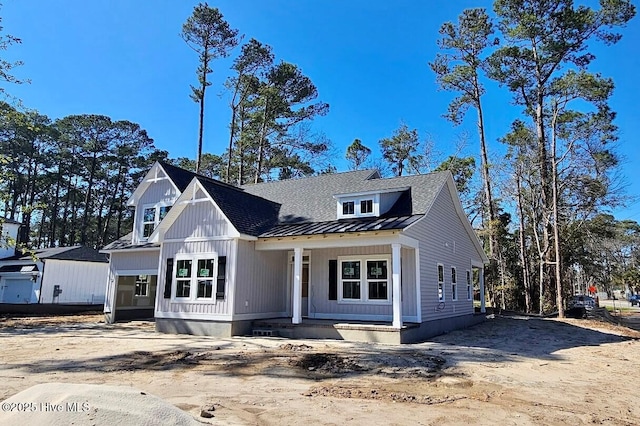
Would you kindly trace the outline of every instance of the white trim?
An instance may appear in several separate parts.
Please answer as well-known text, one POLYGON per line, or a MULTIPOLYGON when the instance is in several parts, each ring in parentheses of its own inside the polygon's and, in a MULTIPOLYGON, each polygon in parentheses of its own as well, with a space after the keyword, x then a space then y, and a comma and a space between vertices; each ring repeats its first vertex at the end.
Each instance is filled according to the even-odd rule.
POLYGON ((406 235, 400 234, 399 236, 398 234, 399 243, 404 246, 409 248, 418 249, 419 247, 420 241, 414 238, 410 237, 406 235))
POLYGON ((256 250, 290 250, 293 246, 300 247, 306 250, 328 248, 351 247, 360 247, 376 245, 388 245, 401 242, 398 229, 391 231, 381 231, 358 233, 352 233, 325 235, 304 236, 280 238, 276 237, 259 239, 256 243, 256 250))
POLYGON ((179 243, 186 242, 184 243, 197 242, 220 241, 225 241, 234 240, 238 238, 231 236, 214 236, 212 237, 191 237, 181 238, 167 239, 163 240, 163 243, 179 243))
POLYGON ((377 193, 373 193, 369 195, 362 195, 358 196, 350 195, 337 197, 337 219, 349 218, 376 217, 380 215, 380 195, 377 193), (361 213, 361 203, 364 201, 372 201, 372 211, 367 213, 361 213), (350 202, 354 204, 352 214, 344 214, 344 204, 350 202))
POLYGON ((180 195, 181 193, 179 189, 175 184, 168 176, 167 172, 163 169, 159 162, 156 161, 136 188, 130 197, 127 201, 126 206, 136 206, 138 201, 144 193, 149 186, 156 181, 164 180, 168 180, 175 190, 176 194, 180 195), (158 178, 158 172, 160 170, 164 173, 164 177, 158 178))
POLYGON ((206 189, 201 184, 197 177, 194 177, 184 191, 174 202, 174 206, 161 223, 156 228, 148 241, 164 241, 164 234, 170 229, 173 224, 180 216, 185 207, 191 204, 190 200, 204 201, 209 200, 216 211, 225 221, 228 227, 228 237, 238 238, 242 236, 229 219, 215 202, 206 189), (194 198, 199 189, 205 197, 202 198, 194 198))
POLYGON ((294 249, 294 259, 293 282, 293 307, 292 324, 298 324, 302 322, 302 255, 303 251, 302 248, 296 247, 294 249))
POLYGON ((436 294, 436 299, 440 302, 445 302, 446 300, 446 294, 445 290, 446 288, 445 283, 446 281, 444 268, 444 264, 440 263, 437 263, 436 276, 437 281, 436 294), (439 270, 441 266, 442 268, 442 281, 440 281, 440 277, 439 270), (440 297, 440 284, 442 284, 442 297, 440 297))
POLYGON ((124 253, 135 252, 154 251, 158 251, 162 248, 159 246, 155 247, 135 248, 120 249, 117 249, 99 250, 100 253, 104 253, 108 254, 115 253, 124 253))
POLYGON ((230 314, 221 314, 203 313, 181 312, 161 312, 155 311, 155 318, 174 319, 187 319, 210 320, 214 321, 219 320, 231 321, 232 318, 230 314))
POLYGON ((215 252, 208 252, 206 253, 194 253, 190 254, 184 253, 176 253, 173 258, 172 285, 170 303, 176 303, 181 304, 185 303, 196 304, 217 304, 215 287, 217 283, 218 263, 219 255, 215 252), (212 282, 212 295, 208 298, 197 296, 198 288, 197 264, 199 260, 210 260, 213 259, 213 268, 211 280, 212 282), (189 277, 190 285, 189 297, 177 297, 176 294, 179 278, 176 274, 178 266, 178 261, 191 260, 191 276, 189 277))
POLYGON ((287 316, 285 312, 254 313, 233 315, 227 314, 195 313, 187 312, 155 312, 155 318, 166 319, 182 319, 207 320, 214 322, 225 322, 229 323, 238 320, 268 319, 269 318, 285 317, 287 316))
MULTIPOLYGON (((158 275, 158 270, 156 269, 141 269, 139 270, 118 270, 114 271, 114 275, 117 277, 122 276, 127 276, 148 275, 158 275)), ((117 284, 117 279, 116 282, 117 284)))
POLYGON ((396 243, 392 245, 392 260, 391 264, 392 270, 392 292, 393 314, 393 327, 398 329, 402 328, 402 302, 401 279, 401 244, 396 243))
POLYGON ((467 290, 467 301, 472 301, 473 299, 473 285, 472 274, 471 270, 466 270, 465 278, 466 282, 467 290))
MULTIPOLYGON (((329 313, 315 313, 312 318, 315 319, 342 320, 367 321, 379 321, 392 322, 394 316, 390 315, 381 315, 359 314, 351 314, 329 313)), ((403 316, 403 322, 418 323, 420 322, 416 316, 403 316)))

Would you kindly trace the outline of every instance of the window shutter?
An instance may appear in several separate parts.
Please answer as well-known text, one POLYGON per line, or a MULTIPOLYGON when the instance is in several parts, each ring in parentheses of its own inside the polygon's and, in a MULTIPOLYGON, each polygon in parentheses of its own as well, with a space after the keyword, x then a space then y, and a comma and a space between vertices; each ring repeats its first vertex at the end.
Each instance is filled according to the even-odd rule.
POLYGON ((337 260, 329 260, 329 300, 337 300, 337 295, 338 275, 337 260))
POLYGON ((171 298, 172 281, 173 275, 173 258, 167 258, 166 261, 165 282, 164 291, 164 298, 166 299, 171 298))
POLYGON ((226 256, 218 256, 218 269, 216 285, 216 300, 225 300, 226 274, 226 256))

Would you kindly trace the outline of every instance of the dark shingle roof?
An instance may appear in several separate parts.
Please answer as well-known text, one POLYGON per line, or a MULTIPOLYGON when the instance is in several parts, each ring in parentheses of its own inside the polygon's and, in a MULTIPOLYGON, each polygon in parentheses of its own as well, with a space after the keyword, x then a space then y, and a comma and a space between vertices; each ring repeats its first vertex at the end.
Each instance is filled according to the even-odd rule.
MULTIPOLYGON (((88 261, 91 262, 100 262, 107 263, 108 259, 107 255, 89 247, 83 246, 74 246, 70 247, 60 247, 40 249, 35 249, 35 257, 40 260, 54 259, 59 260, 88 261)), ((21 254, 2 260, 32 260, 31 254, 21 254)))
POLYGON ((239 232, 243 234, 255 236, 259 235, 277 223, 280 206, 279 204, 243 191, 244 190, 214 180, 198 176, 198 180, 209 194, 216 204, 239 232))
POLYGON ((192 172, 175 166, 165 162, 159 162, 162 168, 164 169, 168 176, 174 183, 181 193, 183 192, 188 185, 196 174, 192 172))
POLYGON ((365 192, 397 190, 402 192, 411 191, 402 195, 392 208, 398 215, 424 214, 432 204, 450 172, 439 172, 422 175, 388 178, 380 178, 376 171, 369 170, 351 172, 317 176, 313 177, 279 181, 242 186, 245 191, 281 204, 280 219, 281 223, 321 222, 334 220, 336 216, 337 203, 334 195, 365 192))
POLYGON ((116 240, 105 246, 102 250, 106 251, 113 250, 126 250, 130 249, 153 248, 158 248, 161 246, 157 243, 142 242, 135 244, 132 243, 132 231, 116 240))

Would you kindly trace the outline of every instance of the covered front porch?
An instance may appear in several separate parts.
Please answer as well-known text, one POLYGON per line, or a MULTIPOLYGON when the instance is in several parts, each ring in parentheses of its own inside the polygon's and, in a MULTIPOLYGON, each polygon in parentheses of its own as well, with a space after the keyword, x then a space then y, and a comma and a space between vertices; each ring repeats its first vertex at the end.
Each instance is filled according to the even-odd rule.
POLYGON ((423 323, 406 323, 400 328, 395 327, 391 322, 371 321, 350 321, 303 318, 300 323, 293 324, 290 318, 285 317, 265 320, 257 320, 252 323, 253 335, 259 337, 278 337, 298 339, 325 339, 393 344, 413 343, 423 341, 428 338, 456 329, 469 327, 482 322, 486 319, 486 313, 479 313, 472 316, 468 316, 436 321, 430 321, 423 323))
POLYGON ((287 271, 287 318, 278 318, 278 324, 300 325, 302 329, 311 324, 320 329, 330 327, 333 331, 325 330, 319 334, 336 334, 335 329, 345 333, 362 329, 366 325, 368 332, 385 333, 407 329, 421 322, 420 256, 418 242, 395 231, 370 233, 261 239, 256 244, 257 251, 286 251, 288 260, 287 271))

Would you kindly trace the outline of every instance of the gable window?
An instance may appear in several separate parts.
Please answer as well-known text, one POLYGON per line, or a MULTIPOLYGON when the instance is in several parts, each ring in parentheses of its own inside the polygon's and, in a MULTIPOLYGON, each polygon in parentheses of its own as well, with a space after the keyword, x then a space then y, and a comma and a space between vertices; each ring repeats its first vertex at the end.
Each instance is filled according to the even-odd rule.
POLYGON ((147 297, 149 294, 149 275, 138 275, 136 278, 135 283, 134 296, 139 297, 147 297))
POLYGON ((467 270, 466 273, 467 293, 467 300, 471 300, 472 299, 471 282, 472 284, 471 278, 471 274, 469 270, 467 270))
POLYGON ((372 199, 368 199, 366 200, 361 200, 360 203, 360 213, 362 214, 366 214, 373 213, 373 201, 372 199))
POLYGON ((452 296, 452 300, 457 300, 457 272, 455 267, 451 267, 451 280, 452 296))
POLYGON ((153 232, 159 223, 167 214, 170 210, 172 206, 158 205, 143 205, 142 226, 142 238, 148 238, 153 232))
POLYGON ((339 272, 338 276, 340 280, 339 284, 338 301, 345 303, 359 302, 366 303, 390 303, 390 296, 389 292, 390 284, 389 271, 390 258, 375 258, 371 259, 363 258, 339 258, 338 262, 339 266, 339 272))
POLYGON ((226 257, 219 257, 214 253, 206 253, 208 254, 188 255, 177 254, 174 263, 174 270, 173 275, 175 283, 175 289, 174 298, 179 301, 186 301, 195 302, 202 301, 211 302, 215 300, 223 300, 225 297, 226 257))
POLYGON ((437 266, 438 282, 438 297, 439 301, 443 301, 445 300, 444 287, 444 267, 442 264, 438 264, 437 266))
POLYGON ((142 234, 143 238, 148 238, 152 233, 155 228, 156 207, 150 207, 148 208, 144 208, 143 213, 143 232, 142 234))
POLYGON ((351 215, 355 214, 355 203, 352 201, 346 201, 348 202, 343 202, 342 207, 343 211, 343 215, 351 215))

